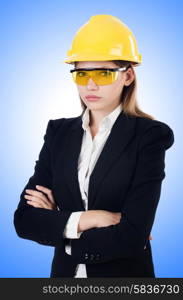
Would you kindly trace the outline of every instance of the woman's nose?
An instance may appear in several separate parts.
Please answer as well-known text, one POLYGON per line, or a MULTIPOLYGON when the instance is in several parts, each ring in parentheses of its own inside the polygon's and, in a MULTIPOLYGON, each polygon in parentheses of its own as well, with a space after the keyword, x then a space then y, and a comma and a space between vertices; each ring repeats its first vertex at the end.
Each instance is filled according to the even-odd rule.
POLYGON ((90 77, 87 83, 87 88, 90 88, 88 89, 93 88, 94 88, 98 87, 96 83, 95 83, 91 77, 90 77))

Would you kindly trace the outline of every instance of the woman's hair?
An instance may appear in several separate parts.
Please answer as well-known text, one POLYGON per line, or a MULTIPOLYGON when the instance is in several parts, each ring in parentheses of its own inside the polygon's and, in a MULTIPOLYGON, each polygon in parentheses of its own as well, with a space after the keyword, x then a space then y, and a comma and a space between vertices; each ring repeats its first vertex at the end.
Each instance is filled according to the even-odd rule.
MULTIPOLYGON (((120 96, 120 101, 122 104, 123 112, 127 115, 135 116, 138 117, 142 117, 147 118, 152 120, 156 119, 154 117, 144 112, 140 109, 138 104, 136 95, 137 89, 137 81, 135 72, 134 70, 134 75, 135 77, 133 81, 130 85, 126 86, 124 86, 122 92, 120 96)), ((134 65, 136 64, 128 61, 116 60, 111 60, 111 62, 114 62, 117 66, 122 67, 124 67, 129 66, 133 68, 133 63, 134 65)), ((80 96, 79 96, 81 104, 82 110, 81 116, 83 115, 85 110, 87 107, 80 96)), ((75 68, 77 62, 74 62, 75 68)))

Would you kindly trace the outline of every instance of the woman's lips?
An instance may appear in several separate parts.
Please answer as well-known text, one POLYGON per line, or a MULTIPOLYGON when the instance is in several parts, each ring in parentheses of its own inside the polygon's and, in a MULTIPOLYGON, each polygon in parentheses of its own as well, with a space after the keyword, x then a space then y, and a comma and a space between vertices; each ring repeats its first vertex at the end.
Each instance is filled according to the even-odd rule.
POLYGON ((99 101, 97 100, 101 99, 101 97, 91 96, 87 96, 85 97, 87 101, 99 101))

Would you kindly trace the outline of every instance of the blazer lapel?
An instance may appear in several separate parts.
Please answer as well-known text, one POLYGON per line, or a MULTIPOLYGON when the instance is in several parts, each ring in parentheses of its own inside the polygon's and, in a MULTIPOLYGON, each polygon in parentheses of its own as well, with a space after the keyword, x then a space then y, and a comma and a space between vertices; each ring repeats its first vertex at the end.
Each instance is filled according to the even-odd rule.
MULTIPOLYGON (((93 209, 95 201, 97 192, 104 177, 121 154, 131 139, 134 133, 135 121, 137 119, 132 116, 126 116, 123 111, 122 111, 117 118, 114 124, 106 142, 91 174, 90 177, 88 192, 88 209, 93 209)), ((78 210, 85 210, 82 199, 79 186, 78 177, 78 160, 81 149, 83 135, 84 131, 82 127, 82 120, 80 115, 75 123, 72 128, 67 142, 66 151, 64 159, 64 171, 66 182, 68 185, 78 208, 78 210)))
POLYGON ((114 124, 106 142, 101 153, 91 174, 90 179, 88 191, 88 209, 92 209, 94 205, 96 197, 97 192, 100 187, 102 180, 116 162, 133 136, 134 132, 135 121, 136 119, 132 116, 126 116, 123 111, 119 115, 114 124))
POLYGON ((75 201, 76 207, 80 210, 85 210, 80 190, 78 178, 78 160, 81 148, 82 143, 82 139, 84 131, 82 127, 82 120, 80 115, 76 120, 74 124, 72 126, 71 131, 68 135, 65 147, 63 148, 65 149, 63 157, 64 157, 63 170, 65 181, 69 188, 72 194, 75 201))

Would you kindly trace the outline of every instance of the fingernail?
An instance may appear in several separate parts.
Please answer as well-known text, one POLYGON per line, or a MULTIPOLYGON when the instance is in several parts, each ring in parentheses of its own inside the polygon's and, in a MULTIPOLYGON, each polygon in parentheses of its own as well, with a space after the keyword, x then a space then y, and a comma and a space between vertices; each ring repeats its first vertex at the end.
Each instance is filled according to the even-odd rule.
POLYGON ((35 186, 39 188, 41 186, 37 185, 35 186))

